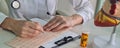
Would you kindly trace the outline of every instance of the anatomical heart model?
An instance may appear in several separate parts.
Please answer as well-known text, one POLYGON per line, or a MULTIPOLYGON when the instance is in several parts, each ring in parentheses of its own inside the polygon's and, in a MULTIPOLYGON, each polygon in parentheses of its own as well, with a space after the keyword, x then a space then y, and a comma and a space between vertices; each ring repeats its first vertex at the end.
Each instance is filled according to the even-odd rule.
POLYGON ((95 23, 96 26, 107 27, 115 26, 119 24, 120 20, 120 0, 105 0, 105 2, 101 10, 96 14, 94 23, 95 23))
POLYGON ((102 8, 101 9, 96 15, 95 18, 94 23, 96 26, 105 27, 113 27, 113 31, 112 32, 110 38, 106 36, 104 36, 96 37, 94 40, 94 45, 95 43, 94 47, 97 48, 120 48, 120 44, 119 46, 120 42, 120 39, 118 38, 116 38, 116 28, 117 26, 120 22, 120 0, 105 0, 105 1, 102 8), (99 40, 100 43, 98 43, 99 40))

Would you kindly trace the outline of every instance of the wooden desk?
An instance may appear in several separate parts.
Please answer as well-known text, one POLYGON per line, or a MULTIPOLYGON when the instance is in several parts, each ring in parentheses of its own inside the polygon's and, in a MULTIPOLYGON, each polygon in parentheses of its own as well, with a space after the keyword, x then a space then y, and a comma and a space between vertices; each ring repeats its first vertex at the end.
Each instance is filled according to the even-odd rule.
MULTIPOLYGON (((96 27, 93 22, 93 20, 91 20, 89 21, 83 25, 82 26, 78 26, 74 27, 71 31, 75 32, 76 33, 81 34, 81 33, 86 31, 90 32, 89 39, 88 47, 89 46, 88 48, 92 48, 92 42, 94 39, 94 37, 101 35, 107 36, 111 36, 110 35, 112 31, 112 28, 110 27, 103 27, 105 28, 101 27, 96 27)), ((0 48, 12 48, 8 46, 4 43, 14 38, 16 36, 8 31, 6 31, 0 28, 0 48)), ((71 42, 69 43, 60 47, 61 48, 81 48, 79 47, 80 41, 81 40, 77 40, 73 42, 71 42)), ((117 28, 117 32, 116 30, 117 34, 117 38, 118 36, 120 39, 120 29, 119 31, 120 27, 120 24, 117 28)))

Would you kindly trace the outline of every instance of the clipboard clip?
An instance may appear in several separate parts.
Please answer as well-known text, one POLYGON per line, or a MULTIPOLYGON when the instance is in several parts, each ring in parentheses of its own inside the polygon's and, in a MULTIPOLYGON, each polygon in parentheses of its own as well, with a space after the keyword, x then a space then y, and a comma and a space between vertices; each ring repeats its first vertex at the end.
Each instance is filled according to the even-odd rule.
POLYGON ((69 42, 73 40, 73 37, 71 36, 67 36, 69 37, 64 37, 63 39, 59 40, 54 43, 55 44, 58 46, 60 46, 69 42))
POLYGON ((72 41, 74 41, 81 38, 81 36, 79 35, 75 37, 70 36, 66 37, 65 37, 62 39, 55 42, 56 43, 53 43, 57 45, 51 48, 56 48, 63 45, 68 43, 72 41))
MULTIPOLYGON (((81 36, 79 35, 75 37, 70 36, 66 37, 65 37, 53 43, 57 45, 53 47, 50 48, 56 48, 63 45, 68 43, 72 41, 74 41, 81 38, 81 36)), ((41 46, 38 48, 46 48, 42 46, 41 46)))

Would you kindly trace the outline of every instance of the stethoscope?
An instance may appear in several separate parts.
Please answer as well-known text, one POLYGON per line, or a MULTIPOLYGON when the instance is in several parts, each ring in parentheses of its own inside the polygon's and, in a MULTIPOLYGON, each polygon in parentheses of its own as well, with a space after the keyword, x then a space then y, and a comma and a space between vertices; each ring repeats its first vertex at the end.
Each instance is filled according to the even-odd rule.
MULTIPOLYGON (((11 3, 11 7, 14 9, 19 9, 20 7, 21 6, 19 1, 17 0, 13 0, 11 3)), ((47 0, 46 0, 46 5, 48 11, 48 7, 47 0)), ((47 10, 47 13, 45 14, 51 15, 47 10)))
POLYGON ((20 7, 20 2, 17 0, 15 0, 11 2, 11 7, 14 9, 19 9, 20 7))

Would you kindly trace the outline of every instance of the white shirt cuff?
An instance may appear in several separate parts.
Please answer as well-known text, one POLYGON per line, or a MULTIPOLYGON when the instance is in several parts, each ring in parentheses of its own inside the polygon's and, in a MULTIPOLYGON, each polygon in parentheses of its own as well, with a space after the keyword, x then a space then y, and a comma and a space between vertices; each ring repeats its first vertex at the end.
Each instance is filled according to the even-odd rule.
POLYGON ((4 14, 0 12, 0 24, 4 21, 7 16, 4 14))
POLYGON ((87 18, 86 15, 82 13, 76 13, 79 14, 83 19, 83 24, 88 20, 88 16, 87 18))

